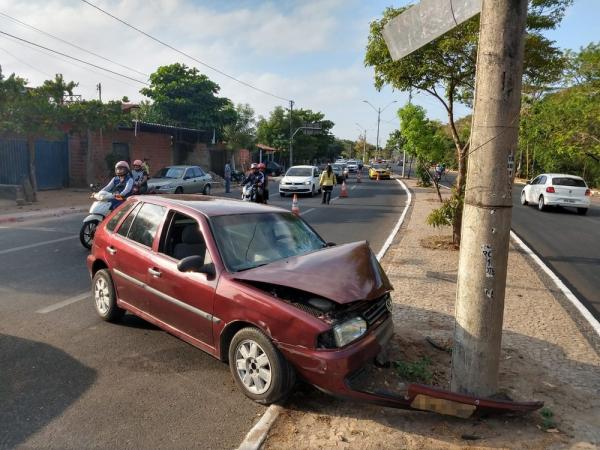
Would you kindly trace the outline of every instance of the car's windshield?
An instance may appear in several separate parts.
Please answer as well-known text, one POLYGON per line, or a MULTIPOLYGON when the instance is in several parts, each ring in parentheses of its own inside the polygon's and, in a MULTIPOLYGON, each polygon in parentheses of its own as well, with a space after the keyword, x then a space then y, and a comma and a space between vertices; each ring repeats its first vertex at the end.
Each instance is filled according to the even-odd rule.
POLYGON ((291 167, 288 171, 287 170, 286 176, 293 176, 308 177, 312 176, 312 168, 291 167))
POLYGON ((584 180, 575 178, 567 177, 556 177, 552 178, 552 184, 555 185, 565 186, 580 187, 586 187, 584 180))
POLYGON ((381 164, 374 164, 372 167, 375 169, 386 169, 387 167, 385 165, 381 164))
POLYGON ((336 171, 340 171, 344 168, 343 167, 342 165, 334 164, 333 166, 332 164, 332 169, 336 171))
POLYGON ((305 222, 289 213, 277 213, 261 213, 219 216, 211 218, 211 223, 216 242, 226 267, 233 272, 249 269, 285 258, 305 254, 323 248, 325 243, 305 222))
POLYGON ((154 178, 181 178, 183 175, 184 169, 180 168, 172 168, 166 167, 168 168, 164 168, 157 172, 154 178))

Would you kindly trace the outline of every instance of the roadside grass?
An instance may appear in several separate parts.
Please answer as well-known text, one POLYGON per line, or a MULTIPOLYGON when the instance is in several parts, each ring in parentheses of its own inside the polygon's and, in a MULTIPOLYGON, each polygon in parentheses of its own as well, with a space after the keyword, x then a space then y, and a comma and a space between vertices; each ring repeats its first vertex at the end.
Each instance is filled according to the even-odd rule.
POLYGON ((425 356, 413 362, 397 360, 392 363, 392 367, 396 370, 397 374, 403 379, 407 381, 427 384, 431 383, 433 376, 431 369, 431 365, 432 363, 430 357, 425 356))

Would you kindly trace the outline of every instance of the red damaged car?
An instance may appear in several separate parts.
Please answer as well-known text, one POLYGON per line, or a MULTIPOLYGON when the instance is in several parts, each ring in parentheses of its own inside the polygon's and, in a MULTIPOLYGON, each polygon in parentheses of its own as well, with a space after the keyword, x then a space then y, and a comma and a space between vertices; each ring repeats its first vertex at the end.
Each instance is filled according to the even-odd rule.
POLYGON ((240 201, 191 195, 131 197, 98 227, 87 263, 91 274, 94 303, 98 314, 105 320, 117 320, 128 311, 228 363, 235 381, 247 396, 260 403, 271 403, 282 399, 293 387, 297 376, 325 391, 344 396, 353 394, 348 383, 349 376, 378 355, 393 333, 390 292, 393 288, 366 241, 336 246, 327 243, 303 220, 282 209, 240 201))

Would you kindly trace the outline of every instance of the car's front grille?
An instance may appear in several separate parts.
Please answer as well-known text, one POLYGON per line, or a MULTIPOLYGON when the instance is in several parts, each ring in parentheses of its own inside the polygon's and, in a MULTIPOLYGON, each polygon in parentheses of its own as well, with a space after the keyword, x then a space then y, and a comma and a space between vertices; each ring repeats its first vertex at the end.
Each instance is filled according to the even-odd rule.
POLYGON ((388 299, 391 305, 391 299, 389 293, 384 295, 377 300, 373 302, 367 302, 363 308, 359 309, 359 312, 362 316, 367 322, 369 326, 370 326, 377 322, 380 318, 387 315, 391 312, 388 307, 388 299))

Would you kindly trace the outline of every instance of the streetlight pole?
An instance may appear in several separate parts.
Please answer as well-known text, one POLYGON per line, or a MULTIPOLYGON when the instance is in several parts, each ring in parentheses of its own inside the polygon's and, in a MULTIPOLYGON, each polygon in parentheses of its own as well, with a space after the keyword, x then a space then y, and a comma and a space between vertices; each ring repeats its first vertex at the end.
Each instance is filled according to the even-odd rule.
POLYGON ((290 136, 289 145, 289 167, 293 167, 293 143, 292 122, 292 113, 294 104, 294 100, 290 100, 290 105, 289 126, 289 132, 290 136))
POLYGON ((366 103, 374 109, 377 113, 377 127, 376 148, 376 158, 380 157, 379 156, 379 136, 380 122, 380 118, 381 112, 385 111, 391 104, 396 103, 398 102, 395 100, 391 102, 382 109, 381 107, 377 108, 370 103, 369 101, 365 100, 362 102, 366 103))

